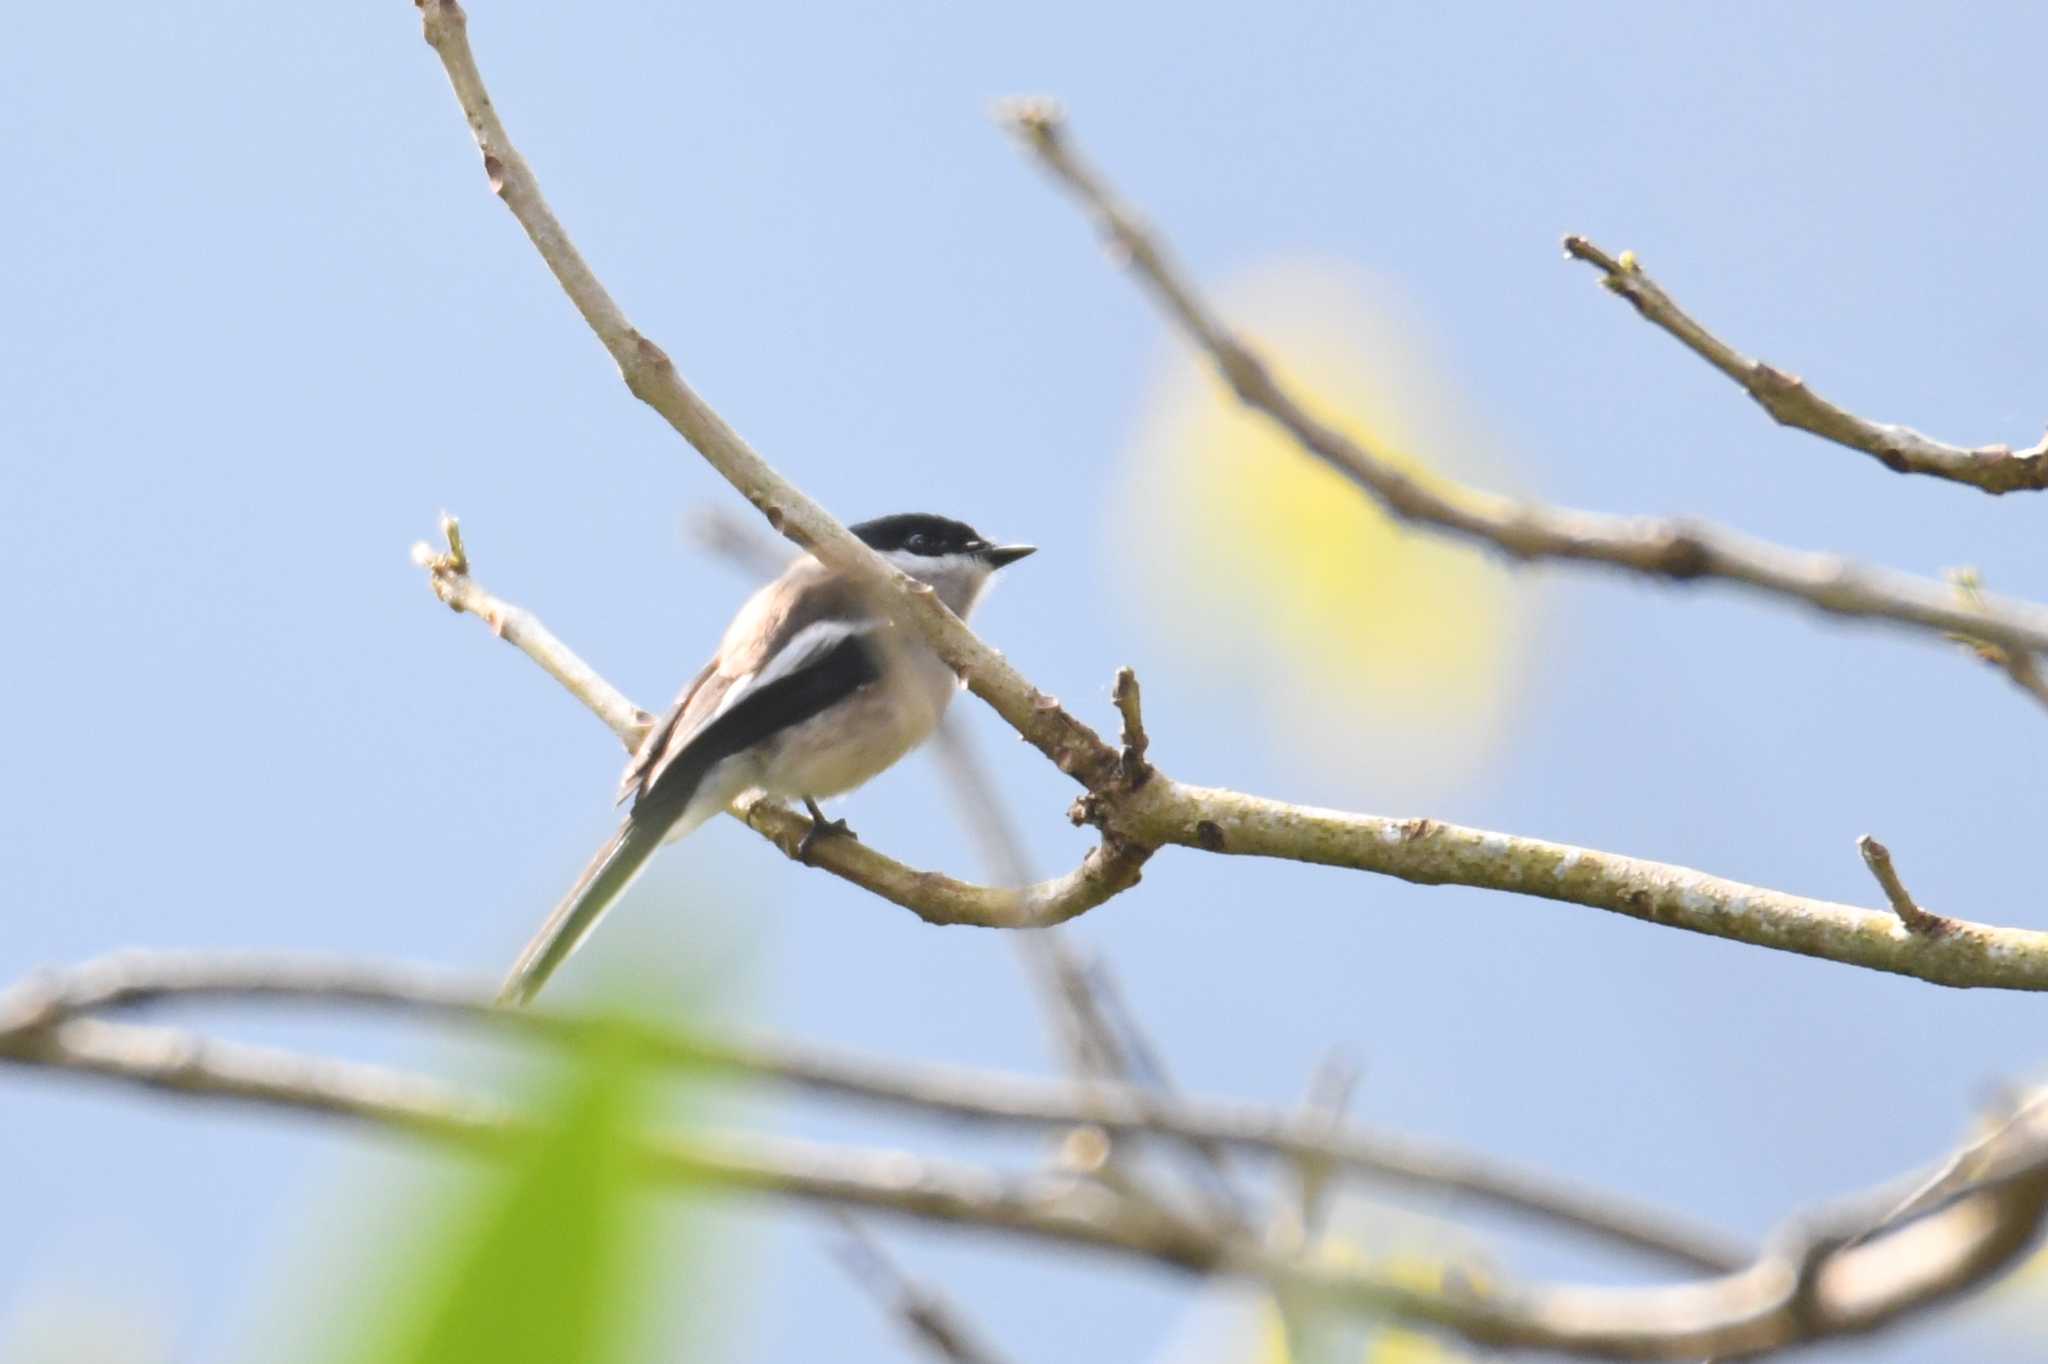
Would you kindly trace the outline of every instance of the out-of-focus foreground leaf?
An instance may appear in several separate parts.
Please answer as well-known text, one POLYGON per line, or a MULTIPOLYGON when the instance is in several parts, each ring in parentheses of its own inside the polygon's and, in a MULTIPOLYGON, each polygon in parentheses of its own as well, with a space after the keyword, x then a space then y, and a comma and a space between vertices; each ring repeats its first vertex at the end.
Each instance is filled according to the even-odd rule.
POLYGON ((336 1343, 323 1357, 354 1364, 601 1364, 639 1357, 658 1243, 651 1222, 653 1193, 632 1152, 647 1107, 647 1078, 623 1045, 601 1040, 579 1050, 534 1111, 534 1126, 473 1190, 450 1206, 421 1213, 422 1221, 343 1297, 358 1306, 331 1316, 325 1332, 336 1343))

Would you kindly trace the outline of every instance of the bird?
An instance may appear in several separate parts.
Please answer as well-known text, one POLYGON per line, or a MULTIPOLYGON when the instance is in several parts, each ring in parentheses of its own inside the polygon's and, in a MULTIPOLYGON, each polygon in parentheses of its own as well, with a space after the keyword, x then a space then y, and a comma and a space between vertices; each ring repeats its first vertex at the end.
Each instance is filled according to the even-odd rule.
MULTIPOLYGON (((931 735, 960 682, 932 649, 875 609, 870 591, 806 552, 740 606, 712 657, 644 738, 626 767, 616 798, 628 811, 520 954, 500 990, 500 1004, 526 1005, 583 941, 663 843, 688 835, 748 791, 801 800, 813 821, 797 851, 806 859, 820 837, 851 834, 844 820, 826 821, 817 801, 850 791, 884 771, 931 735)), ((971 613, 995 572, 1035 552, 1034 545, 992 543, 964 522, 928 513, 902 513, 854 524, 849 531, 900 570, 930 587, 963 620, 971 613)))

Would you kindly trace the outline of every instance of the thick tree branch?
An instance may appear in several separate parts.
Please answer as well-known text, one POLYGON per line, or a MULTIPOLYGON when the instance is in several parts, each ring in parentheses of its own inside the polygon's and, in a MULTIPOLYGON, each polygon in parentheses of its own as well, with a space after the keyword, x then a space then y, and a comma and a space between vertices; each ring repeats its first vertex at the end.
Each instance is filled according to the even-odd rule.
POLYGON ((1737 351, 1684 312, 1642 268, 1631 251, 1615 258, 1582 236, 1564 237, 1565 254, 1600 269, 1604 287, 1630 303, 1643 318, 1668 333, 1747 392, 1775 421, 1872 456, 1893 472, 1923 474, 1969 485, 1992 494, 2048 488, 2048 437, 2021 451, 2004 444, 1967 448, 1936 440, 1908 427, 1873 422, 1848 412, 1814 392, 1801 379, 1737 351))
MULTIPOLYGON (((965 1164, 756 1136, 666 1137, 647 1141, 640 1152, 654 1177, 768 1193, 828 1207, 856 1208, 1118 1252, 1189 1272, 1249 1275, 1285 1293, 1444 1329, 1488 1345, 1627 1359, 1688 1359, 1745 1354, 1870 1331, 1973 1287, 2012 1263, 2034 1238, 2048 1202, 2048 1127, 2031 1104, 1990 1138, 1971 1145, 1969 1181, 1900 1210, 1890 1187, 1859 1200, 1847 1211, 1793 1221, 1756 1262, 1724 1277, 1668 1287, 1600 1288, 1537 1285, 1442 1289, 1417 1286, 1409 1276, 1322 1257, 1283 1257, 1155 1213, 1087 1180, 1001 1175, 965 1164), (1881 1197, 1887 1211, 1873 1218, 1866 1209, 1881 1197)), ((179 1031, 66 1015, 47 990, 10 998, 0 1017, 0 1061, 134 1084, 197 1099, 221 1099, 378 1125, 488 1151, 521 1132, 521 1119, 497 1105, 413 1074, 206 1039, 179 1031)))
POLYGON ((1791 550, 1696 522, 1622 517, 1524 502, 1451 482, 1436 472, 1423 479, 1400 469, 1310 413, 1198 297, 1156 239, 1071 147, 1059 110, 1045 100, 1018 100, 1004 106, 1003 119, 1038 160, 1082 204, 1139 282, 1194 343, 1208 354, 1241 402, 1273 419, 1307 451, 1373 497, 1390 515, 1498 549, 1518 560, 1554 559, 1598 563, 1651 577, 1678 580, 1717 578, 1809 604, 1829 613, 1978 638, 2033 654, 2048 648, 2048 607, 2004 597, 1965 601, 1942 582, 1859 565, 1834 555, 1791 550))
POLYGON ((973 634, 926 586, 897 571, 764 460, 686 383, 668 355, 632 325, 589 267, 544 198, 529 167, 512 143, 480 76, 468 39, 465 14, 456 0, 417 0, 426 40, 438 55, 479 148, 489 185, 518 221, 568 297, 617 364, 630 391, 663 417, 782 534, 872 590, 879 606, 922 634, 966 684, 1062 771, 1092 790, 1113 780, 1118 756, 1110 745, 1021 676, 999 653, 973 634))
POLYGON ((2048 932, 1950 919, 1942 935, 1914 934, 1893 914, 1788 894, 1710 875, 1690 868, 1422 818, 1398 819, 1305 807, 1224 790, 1186 786, 1158 774, 1142 789, 1110 800, 1086 797, 1080 815, 1113 822, 1130 837, 1149 844, 1174 843, 1218 853, 1273 857, 1353 868, 1421 884, 1464 885, 1601 908, 1642 921, 1958 987, 2048 990, 2048 932))

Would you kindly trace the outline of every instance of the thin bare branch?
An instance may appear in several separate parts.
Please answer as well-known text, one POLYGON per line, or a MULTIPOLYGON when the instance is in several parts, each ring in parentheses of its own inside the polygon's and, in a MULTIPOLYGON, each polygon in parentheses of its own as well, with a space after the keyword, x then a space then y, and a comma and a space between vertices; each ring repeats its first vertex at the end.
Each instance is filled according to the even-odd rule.
MULTIPOLYGON (((652 1062, 697 1072, 722 1070, 922 1115, 966 1122, 1161 1135, 1224 1144, 1297 1162, 1307 1161, 1424 1193, 1464 1198, 1550 1226, 1649 1253, 1680 1267, 1718 1272, 1745 1263, 1748 1253, 1725 1238, 1658 1211, 1435 1143, 1316 1121, 1257 1106, 1163 1095, 1098 1082, 1083 1089, 1016 1074, 894 1062, 785 1041, 681 1034, 627 1024, 613 1024, 652 1062)), ((515 1010, 496 1007, 488 984, 397 964, 287 954, 156 951, 122 953, 38 975, 0 996, 0 1033, 43 1027, 103 1011, 178 1001, 228 1000, 370 1007, 458 1019, 524 1036, 572 1044, 588 1036, 590 1020, 541 1006, 515 1010)))
POLYGON ((1435 472, 1425 479, 1409 474, 1310 413, 1209 309, 1135 215, 1073 150, 1060 111, 1046 100, 1017 100, 1004 104, 1001 117, 1045 168, 1078 199, 1139 282, 1196 345, 1206 352, 1242 403, 1274 420, 1307 451, 1370 495, 1393 516, 1503 551, 1515 560, 1552 559, 1600 564, 1668 581, 1713 578, 1739 583, 1770 595, 1802 601, 1831 614, 1967 635, 2035 653, 2048 648, 2048 607, 2015 599, 1987 597, 1979 604, 1960 603, 1945 584, 1850 562, 1836 555, 1791 550, 1696 522, 1622 517, 1525 502, 1450 482, 1435 472))
MULTIPOLYGON (((1134 1016, 1127 1011, 1113 1015, 1105 997, 1115 991, 1097 988, 1097 973, 1057 928, 1014 934, 1015 948, 1040 1000, 1073 1077, 1090 1093, 1093 1081, 1103 1079, 1131 1085, 1135 1093, 1150 1087, 1173 1091, 1163 1075, 1147 1077, 1136 1068, 1154 1049, 1134 1016)), ((1033 878, 1030 862, 1009 811, 964 728, 950 715, 934 737, 937 756, 956 793, 956 805, 996 879, 1020 885, 1033 878)), ((1187 1141, 1211 1217, 1221 1225, 1243 1224, 1245 1201, 1233 1185, 1222 1149, 1213 1142, 1187 1141)))
MULTIPOLYGON (((1126 1069, 1123 1044, 1109 1028, 1091 996, 1076 949, 1055 929, 1023 931, 1013 936, 1015 949, 1037 996, 1069 1073, 1079 1078, 1125 1079, 1126 1069)), ((933 740, 933 751, 955 797, 954 803, 991 879, 1004 885, 1025 885, 1037 878, 1010 817, 956 712, 944 718, 933 740)))
MULTIPOLYGON (((1295 1197, 1278 1208, 1268 1235, 1275 1246, 1304 1250, 1317 1239, 1337 1171, 1329 1160, 1305 1154, 1294 1162, 1295 1197)), ((1319 1127, 1331 1135, 1340 1132, 1361 1072, 1356 1061, 1342 1049, 1333 1049, 1315 1070, 1302 1105, 1303 1125, 1319 1127)))
POLYGON ((530 612, 495 597, 469 576, 470 564, 457 517, 444 513, 440 525, 447 549, 438 551, 422 541, 413 545, 413 561, 427 571, 429 584, 438 599, 459 614, 472 614, 501 639, 519 649, 587 707, 616 734, 629 752, 634 751, 656 718, 636 706, 551 633, 530 612))
MULTIPOLYGON (((1186 1271, 1245 1275, 1299 1298, 1435 1326, 1479 1343, 1623 1359, 1690 1359, 1751 1353, 1870 1331, 1948 1299, 2010 1266, 2035 1236, 2048 1201, 2048 1132, 2039 1121, 2014 1122, 1975 1160, 1976 1177, 1952 1194, 1875 1229, 1864 1212, 1794 1220, 1754 1264, 1721 1278, 1667 1287, 1618 1288, 1539 1285, 1439 1288, 1417 1285, 1411 1276, 1324 1257, 1283 1258, 1152 1212, 1093 1182, 1056 1177, 1009 1177, 966 1164, 752 1135, 666 1137, 647 1140, 639 1153, 653 1177, 772 1194, 825 1207, 854 1208, 1122 1253, 1186 1271)), ((407 1072, 213 1040, 169 1029, 11 1010, 0 1032, 0 1061, 177 1094, 343 1118, 490 1152, 522 1132, 521 1119, 497 1105, 407 1072)))
POLYGON ((908 1276, 859 1220, 841 1212, 835 1219, 843 1235, 838 1256, 852 1278, 871 1294, 884 1309, 901 1321, 907 1333, 937 1358, 956 1364, 1002 1364, 1003 1359, 937 1290, 908 1276))
POLYGON ((2048 488, 2048 437, 2021 451, 2003 444, 1966 448, 1939 441, 1907 427, 1873 422, 1848 412, 1814 392, 1801 379, 1737 351, 1683 311, 1643 269, 1632 251, 1613 256, 1582 236, 1572 235, 1562 241, 1567 255, 1601 270, 1603 287, 1629 302, 1644 319, 1668 333, 1743 389, 1779 424, 1801 429, 1830 442, 1871 455, 1893 472, 1927 475, 1969 485, 1992 494, 2048 488))

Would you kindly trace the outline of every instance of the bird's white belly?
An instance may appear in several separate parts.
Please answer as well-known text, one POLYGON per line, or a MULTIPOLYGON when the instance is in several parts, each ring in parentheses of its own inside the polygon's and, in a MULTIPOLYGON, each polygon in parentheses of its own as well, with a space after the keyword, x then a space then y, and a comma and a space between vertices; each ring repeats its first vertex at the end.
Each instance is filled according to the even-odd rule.
POLYGON ((760 766, 760 787, 775 796, 824 798, 853 790, 888 768, 931 735, 958 685, 955 676, 936 657, 921 649, 920 656, 898 662, 904 671, 884 684, 871 684, 849 700, 799 724, 777 739, 775 750, 760 766))

